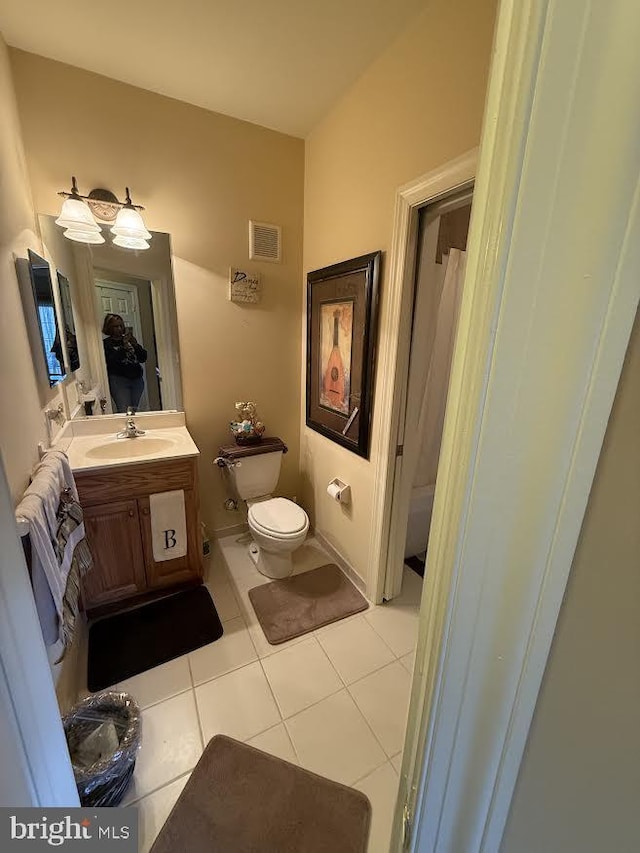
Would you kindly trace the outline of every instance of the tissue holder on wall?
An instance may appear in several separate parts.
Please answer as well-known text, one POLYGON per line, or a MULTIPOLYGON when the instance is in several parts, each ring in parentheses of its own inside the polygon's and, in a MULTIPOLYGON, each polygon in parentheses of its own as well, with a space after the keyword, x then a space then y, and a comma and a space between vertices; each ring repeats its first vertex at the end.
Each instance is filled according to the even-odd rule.
POLYGON ((344 505, 351 503, 351 487, 339 479, 334 477, 329 483, 327 489, 327 494, 333 499, 344 505))

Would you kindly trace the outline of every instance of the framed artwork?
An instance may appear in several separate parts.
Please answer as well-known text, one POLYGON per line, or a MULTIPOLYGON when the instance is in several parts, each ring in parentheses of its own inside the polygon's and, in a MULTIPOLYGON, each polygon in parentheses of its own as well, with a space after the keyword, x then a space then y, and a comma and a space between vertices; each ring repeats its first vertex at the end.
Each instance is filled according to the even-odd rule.
POLYGON ((307 348, 306 425, 365 458, 369 457, 370 425, 373 385, 378 293, 381 253, 376 252, 311 272, 307 275, 307 348))

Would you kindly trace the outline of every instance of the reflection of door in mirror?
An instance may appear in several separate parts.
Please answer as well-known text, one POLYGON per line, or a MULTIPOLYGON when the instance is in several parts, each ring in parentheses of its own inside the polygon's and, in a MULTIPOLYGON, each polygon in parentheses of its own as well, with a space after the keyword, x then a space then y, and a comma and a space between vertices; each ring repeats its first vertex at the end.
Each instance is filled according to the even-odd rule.
MULTIPOLYGON (((114 273, 106 279, 96 277, 95 282, 98 310, 98 319, 101 330, 107 315, 115 315, 121 317, 124 325, 125 336, 123 344, 123 351, 127 346, 127 342, 131 341, 141 347, 145 354, 136 346, 127 348, 129 361, 139 361, 142 374, 142 391, 138 404, 132 403, 138 411, 162 410, 162 402, 155 339, 153 311, 150 282, 114 273)), ((114 387, 118 381, 108 369, 112 401, 115 411, 127 409, 114 395, 114 387)), ((109 343, 105 343, 105 351, 112 348, 109 343)))
POLYGON ((41 338, 50 386, 57 384, 65 378, 64 357, 59 331, 56 312, 50 268, 48 262, 29 249, 29 267, 41 338))

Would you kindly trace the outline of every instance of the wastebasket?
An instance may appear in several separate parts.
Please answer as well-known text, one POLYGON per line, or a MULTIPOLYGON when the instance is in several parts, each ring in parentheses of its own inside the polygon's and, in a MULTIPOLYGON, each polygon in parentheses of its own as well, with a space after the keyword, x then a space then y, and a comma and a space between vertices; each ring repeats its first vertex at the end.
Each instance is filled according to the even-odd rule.
POLYGON ((133 774, 141 739, 141 712, 133 697, 123 692, 108 691, 86 697, 62 719, 81 805, 89 807, 105 807, 118 805, 123 797, 133 774))

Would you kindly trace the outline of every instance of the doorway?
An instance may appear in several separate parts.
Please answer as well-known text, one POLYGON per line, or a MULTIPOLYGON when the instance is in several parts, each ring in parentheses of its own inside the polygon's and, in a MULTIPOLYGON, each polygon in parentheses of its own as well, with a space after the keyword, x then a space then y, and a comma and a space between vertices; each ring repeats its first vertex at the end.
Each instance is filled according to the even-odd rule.
POLYGON ((144 384, 144 390, 138 407, 138 411, 159 411, 163 408, 156 342, 155 327, 152 299, 152 287, 151 282, 131 276, 110 273, 111 275, 95 276, 95 285, 99 328, 101 329, 106 314, 116 314, 122 317, 127 331, 131 332, 147 353, 147 361, 142 365, 144 384))
POLYGON ((404 435, 403 443, 398 445, 404 461, 395 473, 392 492, 391 525, 398 551, 397 558, 387 564, 387 571, 395 575, 384 582, 388 589, 398 588, 402 584, 403 564, 423 578, 451 366, 463 284, 472 200, 472 184, 419 208, 417 220, 417 247, 412 299, 411 341, 406 377, 404 417, 399 425, 404 435))

